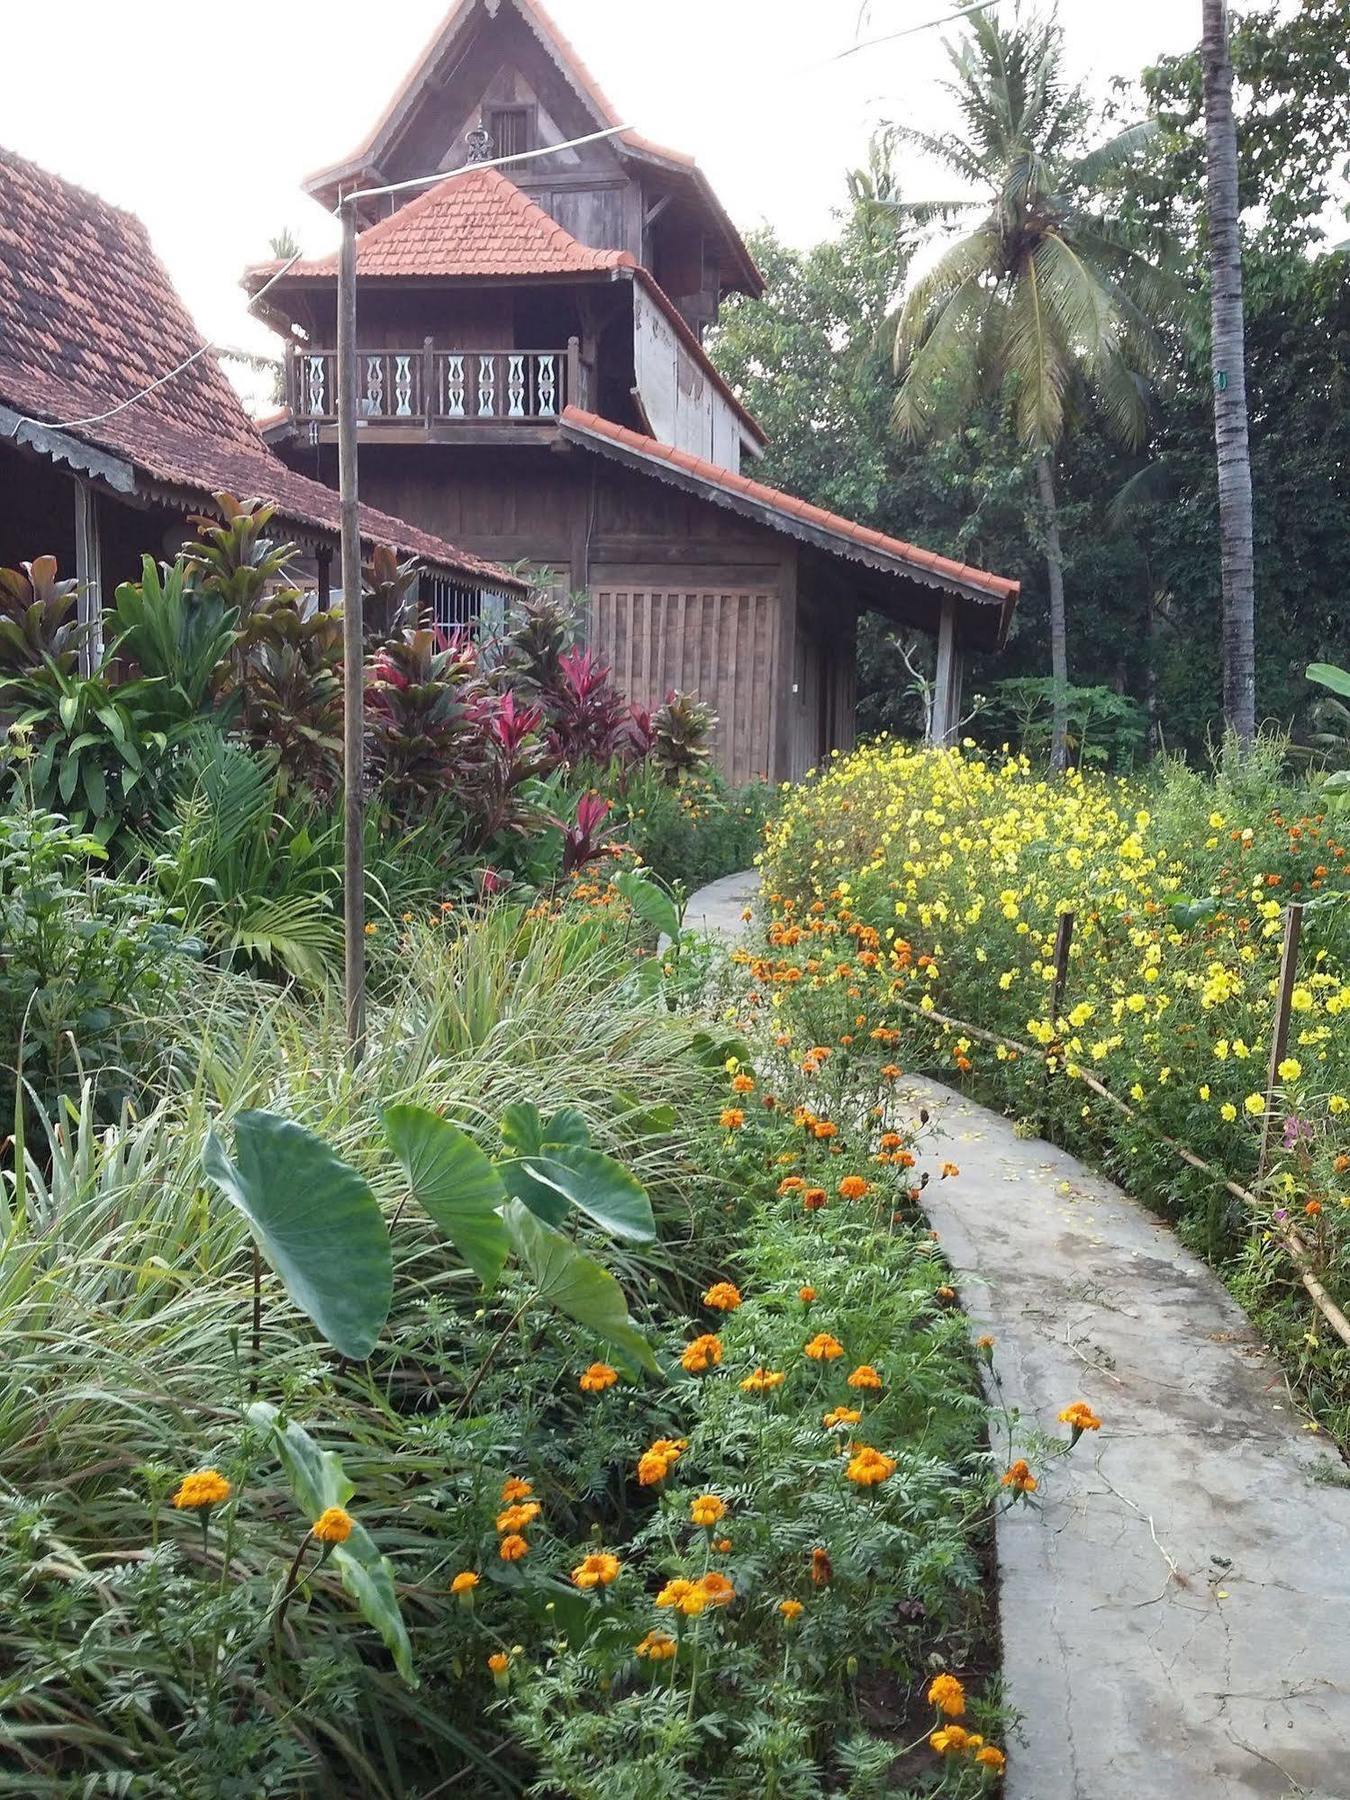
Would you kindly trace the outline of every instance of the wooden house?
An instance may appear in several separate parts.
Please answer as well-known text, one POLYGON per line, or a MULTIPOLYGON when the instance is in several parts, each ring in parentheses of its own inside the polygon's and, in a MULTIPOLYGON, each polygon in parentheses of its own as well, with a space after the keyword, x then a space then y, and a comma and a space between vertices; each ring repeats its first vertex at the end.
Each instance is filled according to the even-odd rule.
MULTIPOLYGON (((587 596, 589 633, 634 702, 652 707, 673 687, 695 692, 719 714, 718 758, 731 779, 795 777, 853 738, 856 619, 866 607, 938 640, 935 735, 945 740, 958 718, 962 653, 1002 644, 1018 585, 828 513, 754 479, 765 435, 711 363, 701 340, 727 294, 759 295, 763 283, 742 240, 692 159, 629 130, 501 169, 482 164, 602 132, 623 122, 536 0, 458 0, 361 149, 306 184, 319 202, 438 174, 437 184, 364 199, 357 248, 361 496, 497 562, 549 571, 561 587, 587 596)), ((291 266, 261 303, 287 341, 287 405, 266 436, 294 469, 336 482, 336 259, 291 266)), ((272 262, 245 278, 255 292, 279 270, 272 262)))
MULTIPOLYGON (((338 501, 332 489, 289 467, 269 449, 193 324, 135 217, 14 154, 0 148, 0 511, 0 567, 52 553, 64 573, 79 575, 81 614, 97 626, 118 582, 140 576, 142 555, 171 556, 191 533, 187 515, 217 512, 216 493, 275 501, 280 532, 298 543, 323 593, 339 539, 338 501)), ((486 597, 523 591, 520 579, 416 526, 366 507, 361 521, 366 544, 384 544, 420 560, 428 600, 449 595, 459 607, 482 606, 486 597)))

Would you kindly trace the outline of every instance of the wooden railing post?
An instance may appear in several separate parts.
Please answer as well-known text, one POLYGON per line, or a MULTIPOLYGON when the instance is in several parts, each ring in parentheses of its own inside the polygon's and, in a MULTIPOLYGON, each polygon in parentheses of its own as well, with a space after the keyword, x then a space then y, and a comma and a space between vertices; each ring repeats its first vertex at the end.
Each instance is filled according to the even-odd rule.
POLYGON ((1050 1017, 1053 1026, 1061 1016, 1068 972, 1068 964, 1074 928, 1075 914, 1070 910, 1059 914, 1053 958, 1054 975, 1050 1017))
POLYGON ((1275 1118, 1275 1094, 1281 1083, 1279 1068, 1287 1053, 1292 998, 1295 985, 1303 908, 1303 903, 1293 902, 1286 907, 1284 917, 1284 935, 1266 1089, 1266 1100, 1258 1174, 1258 1182, 1266 1173, 1275 1118))
POLYGON ((421 371, 421 408, 425 426, 429 430, 432 424, 434 408, 434 341, 432 336, 428 335, 423 340, 421 371))
POLYGON ((581 386, 580 343, 578 336, 570 336, 567 345, 567 384, 563 404, 582 407, 584 403, 581 386))

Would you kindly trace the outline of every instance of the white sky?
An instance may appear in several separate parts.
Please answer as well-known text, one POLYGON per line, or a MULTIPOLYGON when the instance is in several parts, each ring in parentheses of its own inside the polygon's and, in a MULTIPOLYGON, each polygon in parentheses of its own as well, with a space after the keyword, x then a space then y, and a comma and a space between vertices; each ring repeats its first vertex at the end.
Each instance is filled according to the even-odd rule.
MULTIPOLYGON (((203 331, 218 342, 270 352, 277 341, 247 315, 237 279, 245 264, 266 258, 268 237, 288 226, 312 252, 332 247, 334 227, 299 189, 303 175, 348 153, 361 141, 442 17, 450 0, 230 0, 216 9, 174 0, 0 0, 0 48, 5 74, 0 142, 139 214, 203 331)), ((861 0, 544 0, 550 11, 626 119, 652 138, 695 155, 743 230, 767 220, 791 241, 805 245, 827 232, 848 170, 862 162, 870 130, 885 118, 942 126, 943 31, 927 32, 832 62, 853 43, 861 0)), ((1201 0, 1060 0, 1071 68, 1099 91, 1160 54, 1188 48, 1198 37, 1201 0)), ((864 38, 944 16, 959 0, 871 0, 864 38)), ((915 170, 912 192, 943 192, 927 172, 915 170)))

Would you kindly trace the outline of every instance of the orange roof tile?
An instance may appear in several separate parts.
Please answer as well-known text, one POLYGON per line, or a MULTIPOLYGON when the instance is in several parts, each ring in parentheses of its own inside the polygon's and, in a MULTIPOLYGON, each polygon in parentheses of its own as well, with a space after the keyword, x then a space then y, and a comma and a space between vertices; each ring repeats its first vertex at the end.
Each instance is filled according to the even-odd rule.
MULTIPOLYGON (((365 278, 474 278, 534 277, 608 271, 637 265, 628 251, 594 249, 579 242, 496 168, 471 168, 446 177, 388 217, 362 231, 357 240, 357 273, 365 278)), ((285 280, 336 276, 336 254, 324 258, 298 262, 288 271, 285 280)), ((258 286, 284 265, 276 260, 247 271, 246 285, 258 286)))
MULTIPOLYGON (((340 526, 338 494, 287 467, 265 444, 212 353, 200 354, 201 338, 137 218, 0 147, 0 401, 27 419, 49 421, 69 437, 101 449, 200 507, 222 490, 273 500, 284 522, 333 537, 340 526), (131 405, 91 424, 61 425, 103 413, 138 394, 131 405), (186 361, 171 380, 151 386, 186 361)), ((459 573, 514 589, 522 584, 493 565, 387 514, 362 508, 362 534, 459 573)), ((42 428, 11 422, 0 443, 17 437, 40 445, 42 428)))
POLYGON ((715 501, 719 495, 749 500, 778 514, 789 532, 795 521, 840 540, 840 550, 847 555, 849 546, 878 553, 973 593, 976 598, 999 602, 1009 616, 1021 588, 1019 583, 961 563, 864 526, 777 489, 725 469, 687 451, 676 449, 597 415, 569 405, 560 417, 563 433, 603 449, 607 444, 696 478, 715 501))

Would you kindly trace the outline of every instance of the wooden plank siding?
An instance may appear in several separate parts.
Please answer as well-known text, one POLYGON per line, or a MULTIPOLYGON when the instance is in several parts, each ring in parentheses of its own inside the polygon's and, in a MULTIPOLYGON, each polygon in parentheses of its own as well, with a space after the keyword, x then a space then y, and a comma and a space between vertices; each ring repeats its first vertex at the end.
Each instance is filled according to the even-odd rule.
POLYGON ((690 693, 713 707, 718 717, 713 743, 719 766, 735 785, 770 776, 774 768, 775 711, 768 695, 778 623, 779 597, 772 590, 719 588, 711 590, 598 587, 591 594, 589 638, 593 647, 613 668, 616 681, 636 705, 651 711, 674 689, 690 693))

